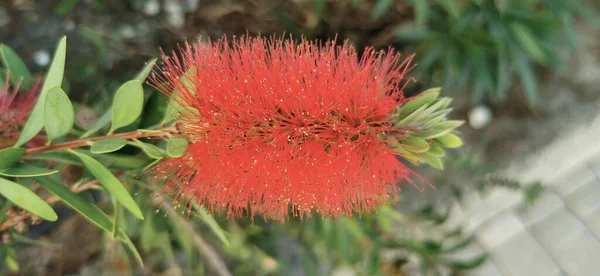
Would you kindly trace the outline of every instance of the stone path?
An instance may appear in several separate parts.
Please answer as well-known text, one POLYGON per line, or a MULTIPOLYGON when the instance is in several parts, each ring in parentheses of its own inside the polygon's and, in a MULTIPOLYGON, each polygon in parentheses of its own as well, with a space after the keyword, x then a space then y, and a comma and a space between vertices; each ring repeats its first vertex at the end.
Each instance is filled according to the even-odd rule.
POLYGON ((477 244, 468 250, 475 252, 484 250, 490 253, 489 261, 471 275, 542 276, 562 275, 577 276, 600 276, 600 115, 571 134, 560 138, 543 150, 522 164, 517 164, 505 173, 526 183, 533 180, 541 180, 547 190, 533 207, 523 208, 522 194, 500 189, 493 191, 484 198, 474 199, 472 204, 462 210, 458 209, 455 213, 467 219, 468 223, 467 229, 477 236, 477 244))

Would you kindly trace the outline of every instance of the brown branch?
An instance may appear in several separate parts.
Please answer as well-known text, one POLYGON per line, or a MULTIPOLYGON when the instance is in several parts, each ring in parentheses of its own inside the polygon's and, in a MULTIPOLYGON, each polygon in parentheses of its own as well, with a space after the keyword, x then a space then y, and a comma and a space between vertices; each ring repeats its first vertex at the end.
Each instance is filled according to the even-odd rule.
POLYGON ((87 138, 80 139, 57 144, 32 148, 26 150, 25 155, 45 152, 59 150, 64 150, 82 147, 90 145, 90 142, 108 139, 111 138, 136 139, 154 137, 160 138, 168 136, 174 133, 175 129, 171 127, 171 128, 158 129, 155 131, 135 131, 122 133, 112 134, 97 137, 87 138))

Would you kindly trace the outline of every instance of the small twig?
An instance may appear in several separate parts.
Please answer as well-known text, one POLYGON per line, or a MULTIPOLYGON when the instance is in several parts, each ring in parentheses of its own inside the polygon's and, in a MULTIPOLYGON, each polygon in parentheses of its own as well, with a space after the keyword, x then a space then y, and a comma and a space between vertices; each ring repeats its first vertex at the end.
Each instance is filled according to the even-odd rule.
POLYGON ((123 133, 111 134, 103 136, 98 137, 88 138, 79 139, 62 143, 32 148, 26 150, 25 155, 58 150, 63 150, 89 146, 90 142, 108 139, 111 138, 134 139, 146 138, 153 137, 165 137, 170 135, 175 132, 175 128, 171 127, 170 128, 158 129, 154 131, 135 131, 123 133))
POLYGON ((184 228, 184 230, 189 232, 193 235, 194 242, 198 247, 207 261, 208 264, 217 275, 224 276, 231 276, 232 274, 227 267, 224 261, 206 241, 196 232, 191 224, 180 216, 174 209, 169 206, 165 207, 167 215, 174 219, 179 224, 184 228))

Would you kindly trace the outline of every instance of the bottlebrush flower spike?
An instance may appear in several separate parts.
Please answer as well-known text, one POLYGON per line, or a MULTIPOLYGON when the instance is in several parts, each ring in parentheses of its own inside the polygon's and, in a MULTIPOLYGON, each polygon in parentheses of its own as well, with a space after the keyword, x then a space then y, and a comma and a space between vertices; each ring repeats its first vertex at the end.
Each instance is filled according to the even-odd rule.
POLYGON ((0 91, 0 149, 11 147, 20 135, 19 131, 26 121, 36 101, 39 91, 39 86, 41 82, 38 80, 28 91, 23 94, 18 94, 19 84, 10 91, 9 78, 7 74, 5 81, 4 86, 0 91))
POLYGON ((164 63, 152 80, 153 85, 180 105, 181 112, 175 123, 183 136, 192 142, 183 156, 163 161, 153 168, 156 180, 165 183, 160 193, 175 195, 175 200, 192 200, 214 211, 226 210, 229 217, 237 217, 246 211, 252 216, 259 214, 267 219, 284 220, 291 214, 303 217, 315 211, 325 216, 352 215, 353 211, 369 211, 396 195, 398 181, 407 180, 412 172, 396 158, 402 154, 391 149, 384 136, 405 131, 394 127, 390 118, 404 100, 402 89, 406 85, 405 75, 411 68, 412 55, 402 62, 399 54, 390 49, 386 52, 367 48, 361 56, 349 45, 336 46, 334 41, 319 44, 303 40, 299 43, 272 38, 268 39, 243 37, 229 41, 225 38, 213 43, 188 45, 169 56, 163 54, 164 63))

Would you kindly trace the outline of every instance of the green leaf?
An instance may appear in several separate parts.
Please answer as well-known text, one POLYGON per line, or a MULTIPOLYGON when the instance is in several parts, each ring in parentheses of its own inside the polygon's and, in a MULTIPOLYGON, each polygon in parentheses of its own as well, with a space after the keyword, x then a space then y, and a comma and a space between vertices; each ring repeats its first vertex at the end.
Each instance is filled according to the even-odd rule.
POLYGON ((112 230, 112 237, 115 238, 116 238, 119 232, 120 209, 120 205, 117 200, 113 201, 114 213, 115 213, 114 218, 114 222, 112 230))
POLYGON ((176 86, 173 92, 170 97, 162 124, 175 120, 179 113, 185 112, 184 106, 183 108, 180 103, 184 103, 181 98, 181 93, 190 93, 195 95, 196 86, 191 80, 197 72, 197 69, 194 67, 190 67, 184 74, 181 78, 179 83, 176 86))
POLYGON ((392 7, 394 0, 376 0, 376 1, 372 10, 371 17, 373 19, 377 19, 385 15, 389 12, 392 7))
POLYGON ((187 150, 188 146, 188 142, 187 139, 181 138, 173 138, 169 140, 168 139, 167 148, 167 152, 169 156, 174 157, 179 157, 183 155, 187 150))
POLYGON ((450 148, 456 148, 462 146, 463 144, 462 140, 456 135, 451 133, 448 133, 448 134, 435 138, 436 141, 440 143, 443 147, 450 148))
POLYGON ((511 23, 510 26, 513 32, 523 48, 530 55, 539 62, 543 64, 547 63, 548 59, 542 46, 536 39, 533 34, 528 28, 523 25, 519 23, 511 23))
POLYGON ((414 164, 417 164, 420 160, 420 154, 418 154, 408 151, 405 147, 401 146, 400 146, 393 147, 394 150, 399 152, 403 158, 410 162, 414 164))
POLYGON ((144 143, 138 140, 135 141, 131 142, 129 142, 130 145, 135 146, 139 148, 149 157, 156 159, 160 159, 164 157, 166 157, 166 151, 154 145, 146 143, 144 143))
POLYGON ((429 146, 429 150, 426 152, 429 154, 437 157, 444 156, 445 154, 444 150, 436 143, 431 143, 429 146))
POLYGON ((476 268, 483 264, 487 259, 487 255, 483 254, 481 255, 473 258, 469 260, 461 261, 451 261, 447 262, 449 266, 463 270, 471 270, 476 268))
MULTIPOLYGON (((173 98, 171 98, 166 108, 164 119, 163 118, 162 124, 164 124, 173 121, 177 118, 178 114, 181 113, 182 109, 183 109, 177 101, 173 98)), ((178 97, 175 95, 173 95, 173 97, 178 97)))
POLYGON ((104 127, 108 125, 111 121, 112 109, 109 108, 105 114, 85 133, 79 138, 84 138, 88 137, 104 127))
POLYGON ((423 105, 409 115, 398 121, 397 122, 395 125, 396 128, 409 125, 415 122, 417 118, 421 117, 422 114, 421 113, 427 109, 427 105, 423 105))
POLYGON ((44 124, 44 108, 46 95, 51 88, 57 86, 61 86, 63 79, 64 70, 66 55, 66 37, 63 37, 58 44, 54 57, 44 81, 38 100, 31 113, 27 122, 23 128, 20 136, 15 145, 17 147, 21 146, 36 136, 41 130, 44 124))
POLYGON ((74 112, 72 104, 69 98, 63 90, 58 85, 49 90, 45 100, 44 113, 44 123, 49 141, 55 140, 57 138, 68 134, 72 129, 74 121, 74 112))
POLYGON ((19 162, 25 153, 27 151, 23 148, 6 148, 0 150, 0 170, 6 169, 10 167, 11 167, 19 162))
POLYGON ((446 121, 440 122, 434 125, 429 129, 424 131, 418 132, 416 132, 412 135, 426 139, 431 139, 439 137, 449 133, 464 123, 463 121, 453 120, 448 120, 450 121, 446 121))
POLYGON ((414 12, 414 17, 415 23, 417 27, 424 27, 427 21, 428 17, 429 8, 426 0, 412 0, 413 4, 414 12))
POLYGON ((400 111, 399 118, 403 118, 411 114, 423 106, 432 103, 438 96, 440 92, 440 88, 434 88, 426 91, 412 98, 400 107, 400 111))
POLYGON ((80 0, 62 0, 56 7, 54 11, 57 15, 62 16, 64 16, 71 12, 75 7, 79 1, 80 0))
POLYGON ((112 106, 112 121, 111 132, 119 128, 130 125, 135 122, 142 112, 144 101, 144 96, 142 84, 139 80, 131 80, 122 85, 115 94, 112 106))
POLYGON ((441 242, 434 240, 427 239, 427 240, 422 241, 422 247, 426 249, 432 253, 440 253, 442 249, 442 246, 441 242))
POLYGON ((19 265, 16 260, 12 257, 11 256, 7 256, 6 259, 6 265, 9 270, 10 271, 14 273, 18 272, 20 269, 19 265))
POLYGON ((229 242, 227 238, 226 239, 226 234, 225 232, 216 221, 213 216, 210 215, 204 207, 200 206, 198 208, 199 215, 201 220, 208 225, 211 230, 217 237, 222 242, 227 246, 229 246, 229 242))
MULTIPOLYGON (((0 44, 0 56, 5 67, 9 73, 10 81, 13 86, 18 85, 20 81, 21 83, 20 89, 25 90, 29 89, 33 84, 33 78, 31 74, 22 60, 11 48, 4 44, 0 44)), ((4 77, 4 75, 1 76, 4 77)))
MULTIPOLYGON (((110 218, 110 217, 97 207, 93 205, 88 201, 84 199, 79 195, 73 192, 59 182, 47 177, 39 177, 35 179, 45 188, 60 198, 63 202, 76 211, 89 221, 105 231, 111 233, 114 223, 110 218)), ((117 237, 124 242, 134 255, 139 264, 143 267, 143 263, 139 253, 129 238, 122 229, 118 233, 117 237)))
POLYGON ((0 194, 18 206, 48 221, 56 221, 58 217, 52 208, 36 194, 27 188, 19 184, 0 177, 0 194))
POLYGON ((137 74, 135 79, 141 82, 142 84, 146 79, 148 75, 149 75, 153 68, 156 63, 157 59, 155 58, 151 60, 150 60, 142 70, 137 74))
POLYGON ((443 170, 443 164, 440 158, 429 154, 427 153, 426 153, 422 156, 422 160, 431 166, 437 169, 442 170, 443 170))
POLYGON ((468 245, 476 241, 476 239, 474 235, 463 239, 458 242, 457 242, 443 251, 444 254, 452 253, 466 248, 468 245))
POLYGON ((421 138, 417 137, 410 136, 401 140, 400 143, 405 145, 407 146, 403 147, 409 151, 416 153, 421 153, 426 152, 429 148, 429 143, 425 140, 421 138))
POLYGON ((120 138, 111 138, 107 139, 93 142, 91 146, 90 151, 95 154, 100 154, 112 152, 116 151, 127 145, 127 140, 120 138))
POLYGON ((524 89, 526 94, 527 99, 533 104, 537 102, 537 93, 538 89, 536 77, 534 72, 529 63, 525 60, 518 59, 513 62, 515 62, 516 70, 522 83, 524 89))
POLYGON ((50 175, 58 172, 58 170, 53 170, 22 163, 21 163, 9 168, 0 171, 0 175, 11 177, 33 177, 37 176, 50 175))
POLYGON ((436 124, 445 120, 447 116, 452 110, 452 108, 450 108, 446 109, 440 110, 430 114, 429 118, 426 119, 428 120, 424 120, 425 122, 423 125, 424 128, 428 128, 436 124))
POLYGON ((461 14, 461 10, 459 5, 456 0, 437 0, 436 2, 446 10, 450 16, 454 18, 458 18, 461 14))
POLYGON ((90 156, 73 151, 69 151, 73 154, 77 156, 81 159, 85 166, 98 180, 108 192, 112 196, 133 214, 140 219, 143 219, 143 215, 139 207, 135 202, 127 190, 121 182, 106 168, 99 162, 90 156))

